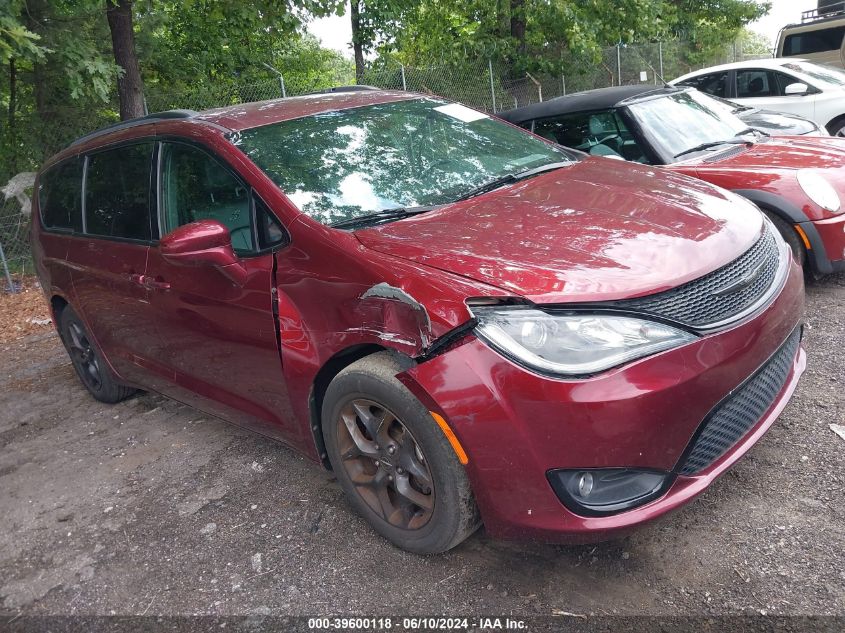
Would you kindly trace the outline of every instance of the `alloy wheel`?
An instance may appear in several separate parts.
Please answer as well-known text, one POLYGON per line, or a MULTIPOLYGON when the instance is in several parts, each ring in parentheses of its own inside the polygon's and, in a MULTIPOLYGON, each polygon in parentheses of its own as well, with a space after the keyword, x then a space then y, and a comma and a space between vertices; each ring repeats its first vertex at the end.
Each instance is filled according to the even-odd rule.
POLYGON ((435 493, 433 479, 422 450, 409 430, 396 415, 378 403, 364 399, 354 399, 343 408, 337 421, 339 450, 343 467, 361 498, 373 511, 392 526, 408 530, 418 530, 429 522, 435 508, 435 493))
POLYGON ((68 327, 68 333, 70 337, 68 344, 71 360, 77 368, 80 376, 87 386, 93 391, 100 391, 102 384, 100 366, 92 345, 79 323, 71 322, 68 327))

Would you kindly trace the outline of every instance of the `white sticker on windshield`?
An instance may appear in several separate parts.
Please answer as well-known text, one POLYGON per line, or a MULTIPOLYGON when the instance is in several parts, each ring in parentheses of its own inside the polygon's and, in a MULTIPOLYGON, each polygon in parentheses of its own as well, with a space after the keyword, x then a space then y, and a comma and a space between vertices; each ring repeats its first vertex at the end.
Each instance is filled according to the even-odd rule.
POLYGON ((434 110, 461 121, 467 123, 473 122, 482 119, 489 118, 489 116, 485 114, 456 103, 452 103, 434 108, 434 110))

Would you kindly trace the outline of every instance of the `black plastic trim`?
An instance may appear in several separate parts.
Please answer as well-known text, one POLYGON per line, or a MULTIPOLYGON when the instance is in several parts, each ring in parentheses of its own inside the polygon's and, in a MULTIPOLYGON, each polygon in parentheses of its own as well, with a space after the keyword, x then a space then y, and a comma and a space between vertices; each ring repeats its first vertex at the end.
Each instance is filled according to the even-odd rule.
MULTIPOLYGON (((738 385, 734 388, 715 405, 710 410, 701 422, 692 436, 683 452, 672 469, 672 472, 677 474, 683 467, 687 459, 694 448, 699 438, 715 414, 729 401, 735 396, 737 392, 759 375, 781 351, 795 333, 795 328, 788 335, 778 346, 774 352, 757 368, 738 385)), ((800 322, 796 329, 800 329, 798 348, 800 350, 803 339, 803 324, 800 322)), ((759 423, 758 419, 754 426, 759 423)), ((688 475, 692 477, 696 475, 688 475)))
POLYGON ((608 467, 606 468, 562 468, 552 469, 546 472, 546 477, 557 497, 566 508, 577 515, 587 517, 600 517, 616 515, 644 505, 663 496, 676 480, 677 476, 674 472, 668 472, 656 469, 616 467, 608 467), (655 473, 664 476, 664 480, 661 486, 648 494, 610 506, 586 506, 577 502, 568 492, 556 473, 563 472, 586 472, 607 471, 609 470, 629 470, 646 473, 655 473))
POLYGON ((150 114, 143 117, 118 122, 91 132, 73 141, 68 148, 77 146, 106 134, 136 127, 158 121, 178 119, 191 119, 200 113, 192 110, 171 110, 162 112, 150 114))
POLYGON ((793 225, 800 225, 811 245, 807 252, 808 259, 815 271, 821 274, 829 274, 834 272, 834 267, 826 252, 822 239, 813 223, 800 208, 789 201, 775 194, 754 190, 736 189, 731 191, 749 200, 758 206, 766 209, 776 214, 785 221, 793 225))

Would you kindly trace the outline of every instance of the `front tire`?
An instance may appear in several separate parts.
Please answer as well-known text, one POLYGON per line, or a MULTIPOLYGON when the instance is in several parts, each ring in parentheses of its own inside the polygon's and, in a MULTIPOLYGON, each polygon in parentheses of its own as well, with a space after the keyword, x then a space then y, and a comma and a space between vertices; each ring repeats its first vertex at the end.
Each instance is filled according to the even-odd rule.
POLYGON ((795 258, 806 271, 807 267, 807 255, 805 246, 792 225, 774 213, 764 210, 764 214, 770 219, 791 250, 795 258))
POLYGON ((845 117, 840 117, 830 123, 827 127, 828 132, 831 136, 840 137, 845 137, 845 117))
POLYGON ((61 313, 60 322, 60 335, 79 378, 91 395, 96 399, 102 402, 112 404, 119 402, 134 394, 136 390, 119 384, 100 352, 89 335, 82 321, 70 307, 66 307, 61 313))
POLYGON ((329 385, 322 405, 322 422, 328 457, 340 484, 354 508, 383 536, 399 548, 419 554, 441 553, 458 545, 479 527, 480 519, 467 476, 448 441, 425 407, 395 376, 403 369, 394 353, 381 352, 355 362, 340 372, 329 385))

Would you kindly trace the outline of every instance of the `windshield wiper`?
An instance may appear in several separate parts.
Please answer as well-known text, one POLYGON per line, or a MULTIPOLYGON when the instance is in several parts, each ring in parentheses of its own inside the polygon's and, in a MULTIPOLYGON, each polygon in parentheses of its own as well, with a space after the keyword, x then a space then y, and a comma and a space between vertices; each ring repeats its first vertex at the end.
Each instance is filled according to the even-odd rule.
POLYGON ((557 162, 551 163, 516 173, 508 173, 476 187, 456 198, 455 202, 466 200, 509 184, 546 172, 573 165, 571 161, 565 162, 557 162))
POLYGON ((419 214, 435 209, 438 206, 418 206, 414 207, 401 207, 386 209, 371 213, 335 222, 329 225, 333 228, 348 228, 370 226, 419 214))
MULTIPOLYGON (((733 144, 733 145, 748 144, 753 143, 747 139, 739 138, 740 134, 737 135, 737 136, 731 139, 703 143, 683 151, 675 155, 674 158, 678 158, 685 155, 705 150, 722 145, 726 145, 733 144)), ((746 134, 752 131, 749 127, 749 132, 742 132, 741 134, 746 134)))

